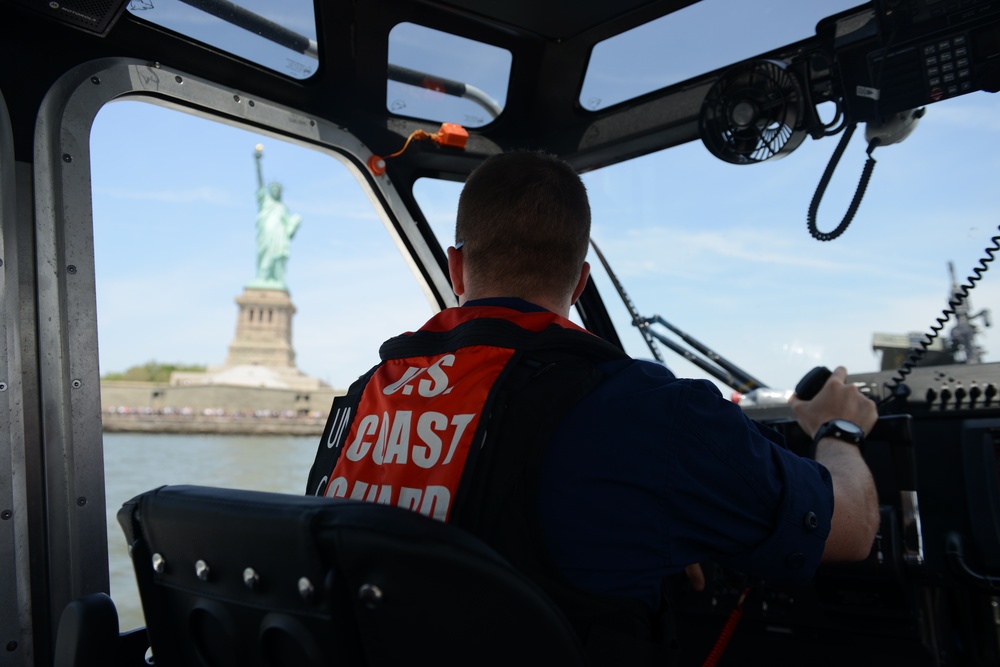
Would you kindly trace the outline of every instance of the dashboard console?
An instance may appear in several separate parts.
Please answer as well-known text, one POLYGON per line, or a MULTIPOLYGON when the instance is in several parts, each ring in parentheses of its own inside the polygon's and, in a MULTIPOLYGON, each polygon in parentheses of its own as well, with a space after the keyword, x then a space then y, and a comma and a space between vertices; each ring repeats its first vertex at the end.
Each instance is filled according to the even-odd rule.
MULTIPOLYGON (((711 563, 705 564, 707 591, 694 593, 682 578, 673 593, 679 627, 686 645, 711 646, 745 591, 739 628, 726 649, 727 659, 753 665, 764 651, 770 664, 799 664, 805 650, 811 664, 850 664, 865 656, 860 664, 955 665, 1000 665, 1000 410, 994 390, 987 399, 987 388, 1000 385, 1000 363, 917 368, 900 383, 888 371, 849 377, 875 401, 898 395, 898 399, 884 404, 879 421, 866 442, 865 457, 875 477, 880 502, 881 528, 867 560, 858 563, 822 566, 813 581, 805 585, 787 585, 754 579, 711 563), (969 398, 972 387, 981 389, 977 399, 969 398)), ((804 456, 810 440, 787 413, 773 408, 746 409, 749 416, 782 433, 789 447, 804 456)), ((695 664, 697 656, 686 656, 681 664, 695 664)))

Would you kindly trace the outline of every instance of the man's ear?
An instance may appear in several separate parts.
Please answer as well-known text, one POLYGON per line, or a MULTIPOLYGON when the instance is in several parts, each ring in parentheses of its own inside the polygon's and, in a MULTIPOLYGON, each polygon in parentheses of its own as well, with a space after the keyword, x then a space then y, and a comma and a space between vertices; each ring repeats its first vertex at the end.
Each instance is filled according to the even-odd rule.
POLYGON ((449 272, 454 293, 461 298, 465 291, 464 276, 464 257, 462 253, 454 247, 449 247, 447 250, 449 272))
POLYGON ((589 263, 585 261, 582 266, 580 278, 571 298, 570 305, 572 305, 576 303, 586 286, 590 271, 590 267, 589 263))

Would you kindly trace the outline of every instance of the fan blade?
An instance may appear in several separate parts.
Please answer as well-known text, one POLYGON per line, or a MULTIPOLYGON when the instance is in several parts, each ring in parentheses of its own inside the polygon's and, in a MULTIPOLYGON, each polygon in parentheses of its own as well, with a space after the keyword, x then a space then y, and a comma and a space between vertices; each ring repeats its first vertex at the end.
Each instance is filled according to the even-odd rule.
POLYGON ((741 64, 723 73, 706 95, 699 119, 699 127, 703 141, 712 153, 721 159, 738 164, 759 162, 789 153, 800 145, 806 133, 800 127, 804 114, 805 97, 797 79, 788 72, 784 63, 766 60, 754 60, 741 64))

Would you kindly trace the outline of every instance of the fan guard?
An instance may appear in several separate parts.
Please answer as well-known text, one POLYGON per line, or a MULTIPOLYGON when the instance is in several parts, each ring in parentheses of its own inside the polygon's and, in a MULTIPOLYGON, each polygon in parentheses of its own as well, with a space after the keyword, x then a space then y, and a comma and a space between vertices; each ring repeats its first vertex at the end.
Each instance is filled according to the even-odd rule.
POLYGON ((787 69, 784 63, 770 60, 751 60, 729 69, 718 79, 708 92, 703 102, 699 119, 699 131, 703 142, 713 155, 732 164, 750 164, 784 156, 798 147, 808 133, 803 127, 805 97, 798 81, 787 69))

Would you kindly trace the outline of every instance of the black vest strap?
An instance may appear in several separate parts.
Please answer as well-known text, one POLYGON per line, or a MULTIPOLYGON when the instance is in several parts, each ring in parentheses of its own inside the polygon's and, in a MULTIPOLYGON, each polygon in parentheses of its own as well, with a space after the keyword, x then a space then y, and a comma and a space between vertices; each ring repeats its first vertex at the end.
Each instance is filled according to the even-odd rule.
POLYGON ((352 384, 345 395, 335 397, 323 433, 317 453, 307 479, 305 495, 323 495, 330 475, 336 464, 350 430, 351 423, 357 414, 357 408, 365 388, 378 366, 371 369, 352 384))
POLYGON ((665 613, 654 616, 640 601, 596 595, 574 586, 560 573, 548 553, 537 520, 538 477, 544 453, 569 411, 603 380, 599 363, 627 358, 620 350, 586 333, 580 338, 565 330, 539 333, 531 344, 519 348, 486 421, 482 446, 471 453, 453 509, 451 522, 463 526, 495 547, 516 567, 535 579, 560 605, 583 640, 593 665, 669 665, 675 658, 672 621, 665 613))

